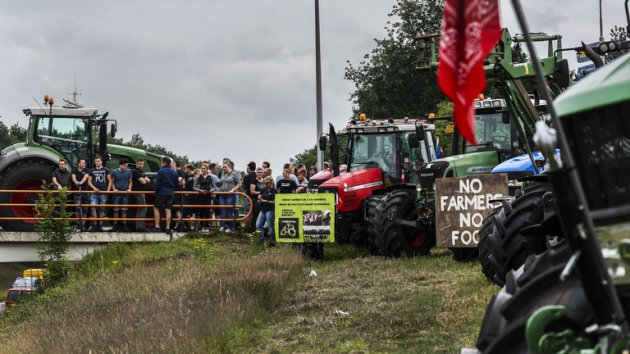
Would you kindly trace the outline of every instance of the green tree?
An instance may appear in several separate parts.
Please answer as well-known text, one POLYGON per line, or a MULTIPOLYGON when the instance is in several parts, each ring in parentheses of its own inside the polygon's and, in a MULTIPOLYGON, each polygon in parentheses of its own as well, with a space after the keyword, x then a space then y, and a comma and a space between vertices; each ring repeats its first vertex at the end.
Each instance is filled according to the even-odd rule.
POLYGON ((389 16, 393 20, 387 22, 387 37, 383 39, 375 39, 376 46, 355 68, 349 60, 345 72, 345 79, 355 82, 356 91, 351 94, 351 100, 355 117, 364 112, 367 117, 377 119, 409 117, 424 117, 435 110, 436 103, 444 99, 438 87, 435 73, 416 71, 415 65, 418 55, 415 39, 417 33, 427 34, 440 32, 443 4, 443 0, 426 0, 420 1, 398 0, 389 16))
MULTIPOLYGON (((440 146, 443 153, 441 157, 450 156, 451 154, 451 146, 452 134, 446 132, 446 128, 449 124, 453 124, 451 120, 438 120, 434 122, 435 126, 435 135, 440 141, 440 146)), ((436 116, 441 117, 452 116, 453 112, 453 105, 452 101, 445 100, 437 104, 437 111, 436 116)))
POLYGON ((306 149, 301 153, 290 159, 290 163, 295 166, 298 164, 303 163, 307 169, 317 164, 317 145, 316 145, 309 149, 306 149))
POLYGON ((0 150, 1 150, 11 145, 11 138, 9 130, 6 125, 2 122, 0 122, 0 150))

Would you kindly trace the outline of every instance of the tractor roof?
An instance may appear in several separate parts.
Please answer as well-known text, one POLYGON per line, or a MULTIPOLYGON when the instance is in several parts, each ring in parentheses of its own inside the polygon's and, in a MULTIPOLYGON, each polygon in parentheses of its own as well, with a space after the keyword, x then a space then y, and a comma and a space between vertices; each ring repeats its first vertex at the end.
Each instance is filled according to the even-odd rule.
POLYGON ((40 107, 39 106, 35 107, 30 107, 23 111, 27 115, 29 114, 35 116, 46 116, 50 115, 54 116, 71 117, 90 117, 98 114, 97 108, 91 107, 76 108, 72 107, 59 107, 53 106, 52 109, 48 106, 44 106, 40 107))
POLYGON ((555 102, 555 106, 559 117, 564 117, 577 113, 591 110, 621 102, 630 99, 630 55, 626 54, 607 65, 597 70, 576 84, 568 88, 555 102))
POLYGON ((371 120, 369 119, 361 121, 352 121, 347 124, 346 131, 351 130, 359 129, 354 132, 373 133, 380 133, 400 131, 415 131, 415 126, 416 122, 422 123, 427 130, 434 130, 434 124, 429 124, 427 120, 404 118, 406 119, 377 119, 371 120))

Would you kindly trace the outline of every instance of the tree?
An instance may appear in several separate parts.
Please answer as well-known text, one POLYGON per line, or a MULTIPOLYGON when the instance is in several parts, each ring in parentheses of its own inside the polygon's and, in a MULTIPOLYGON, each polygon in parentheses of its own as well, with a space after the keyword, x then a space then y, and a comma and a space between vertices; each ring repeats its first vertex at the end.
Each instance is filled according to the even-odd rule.
POLYGON ((303 163, 307 169, 317 164, 317 145, 316 145, 309 149, 305 149, 301 154, 297 154, 294 158, 290 158, 290 163, 295 166, 298 164, 303 163))
POLYGON ((351 95, 350 100, 353 105, 353 112, 356 118, 361 113, 365 113, 367 117, 377 119, 411 117, 425 117, 431 112, 435 111, 435 105, 444 98, 438 87, 435 72, 420 72, 415 69, 415 64, 418 54, 414 36, 418 33, 427 34, 440 32, 443 4, 443 0, 428 0, 420 1, 398 0, 389 16, 398 20, 387 22, 387 38, 379 40, 375 38, 376 46, 355 68, 349 61, 345 71, 345 79, 353 81, 357 89, 351 95))

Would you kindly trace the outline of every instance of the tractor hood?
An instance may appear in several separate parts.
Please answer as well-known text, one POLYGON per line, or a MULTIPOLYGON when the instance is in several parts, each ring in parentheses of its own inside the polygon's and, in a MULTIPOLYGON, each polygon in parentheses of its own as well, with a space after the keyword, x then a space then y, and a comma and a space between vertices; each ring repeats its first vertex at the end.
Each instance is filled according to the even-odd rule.
POLYGON ((341 213, 347 212, 351 212, 359 210, 361 203, 367 196, 371 195, 373 190, 383 188, 385 182, 383 179, 383 171, 379 168, 367 168, 345 173, 331 179, 321 184, 318 190, 319 193, 337 193, 337 211, 341 213))
MULTIPOLYGON (((329 170, 323 170, 310 177, 308 183, 307 192, 312 193, 316 192, 320 185, 325 182, 331 179, 333 175, 333 172, 329 170)), ((347 165, 340 165, 340 173, 345 173, 347 170, 347 165)))
POLYGON ((451 156, 442 159, 436 160, 428 164, 429 166, 433 163, 438 162, 447 162, 449 166, 445 169, 444 176, 439 177, 456 177, 474 174, 485 174, 490 173, 495 166, 499 164, 499 155, 497 151, 483 151, 481 152, 469 153, 462 155, 451 156))

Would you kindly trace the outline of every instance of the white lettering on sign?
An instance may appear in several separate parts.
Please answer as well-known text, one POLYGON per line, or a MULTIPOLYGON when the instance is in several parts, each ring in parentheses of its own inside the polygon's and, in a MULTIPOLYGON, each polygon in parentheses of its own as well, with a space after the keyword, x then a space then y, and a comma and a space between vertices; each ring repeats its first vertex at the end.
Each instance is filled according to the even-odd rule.
POLYGON ((467 178, 462 178, 452 183, 444 183, 449 187, 451 192, 438 195, 436 202, 440 219, 437 223, 446 222, 448 226, 439 228, 440 232, 444 232, 441 237, 445 246, 450 247, 475 247, 478 243, 480 237, 479 233, 486 213, 498 205, 490 201, 502 198, 505 192, 500 176, 482 175, 484 176, 471 176, 467 178))

